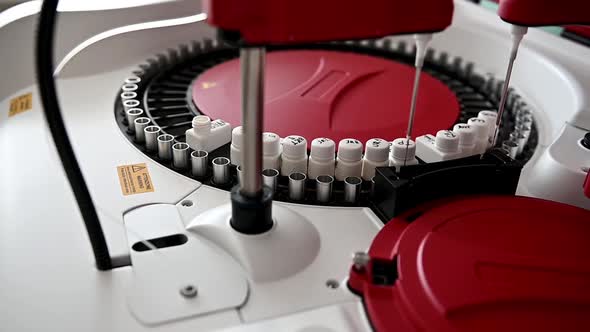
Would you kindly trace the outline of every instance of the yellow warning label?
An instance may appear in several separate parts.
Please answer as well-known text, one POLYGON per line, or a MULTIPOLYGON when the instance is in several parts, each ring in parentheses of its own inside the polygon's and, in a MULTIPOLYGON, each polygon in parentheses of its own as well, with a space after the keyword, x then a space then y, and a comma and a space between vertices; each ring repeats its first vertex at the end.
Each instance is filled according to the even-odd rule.
POLYGON ((201 85, 203 89, 207 89, 215 87, 218 84, 215 82, 203 82, 201 85))
POLYGON ((145 163, 140 164, 124 165, 117 167, 120 184, 122 192, 124 196, 135 194, 150 192, 154 192, 153 184, 147 167, 145 163))
POLYGON ((26 111, 32 109, 32 93, 26 93, 28 94, 21 95, 14 98, 10 100, 9 117, 11 117, 15 115, 26 111))

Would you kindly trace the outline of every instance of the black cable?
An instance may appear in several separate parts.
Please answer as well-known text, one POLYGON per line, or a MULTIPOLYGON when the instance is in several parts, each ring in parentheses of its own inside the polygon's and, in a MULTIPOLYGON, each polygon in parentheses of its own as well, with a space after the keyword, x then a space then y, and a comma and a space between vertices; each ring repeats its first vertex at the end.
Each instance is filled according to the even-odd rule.
POLYGON ((36 52, 36 61, 37 79, 45 117, 62 163, 82 216, 92 246, 97 268, 101 270, 108 270, 112 268, 112 262, 102 228, 89 192, 82 174, 66 131, 58 101, 53 74, 54 69, 53 62, 53 50, 58 0, 44 0, 42 6, 37 29, 36 52))

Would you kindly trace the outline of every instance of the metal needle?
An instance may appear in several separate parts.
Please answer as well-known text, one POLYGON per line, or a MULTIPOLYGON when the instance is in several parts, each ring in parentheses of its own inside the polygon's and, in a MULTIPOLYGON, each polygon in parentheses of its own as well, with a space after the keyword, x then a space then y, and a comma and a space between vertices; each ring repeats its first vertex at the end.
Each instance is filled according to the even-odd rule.
POLYGON ((408 125, 406 136, 406 148, 404 160, 404 166, 406 165, 407 153, 409 146, 409 142, 412 136, 412 132, 417 102, 421 73, 428 43, 432 38, 432 34, 415 34, 414 37, 416 45, 415 67, 416 69, 413 87, 408 125))
POLYGON ((509 61, 508 66, 505 77, 503 88, 496 121, 495 129, 492 141, 492 147, 495 146, 499 129, 502 119, 508 93, 510 79, 513 68, 514 63, 516 58, 519 45, 522 39, 527 32, 529 28, 520 26, 513 26, 511 31, 512 35, 512 47, 509 61))

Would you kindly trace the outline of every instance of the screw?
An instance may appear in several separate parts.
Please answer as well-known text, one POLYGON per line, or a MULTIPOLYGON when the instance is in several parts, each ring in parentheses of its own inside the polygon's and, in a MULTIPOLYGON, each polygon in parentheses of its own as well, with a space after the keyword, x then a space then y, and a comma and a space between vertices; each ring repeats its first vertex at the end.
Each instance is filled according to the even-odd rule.
POLYGON ((353 261, 354 269, 358 271, 360 271, 364 269, 368 264, 370 260, 370 256, 365 252, 362 252, 358 251, 360 252, 355 252, 353 255, 353 261))
POLYGON ((339 287, 339 282, 336 280, 334 279, 330 279, 326 281, 326 286, 331 289, 335 289, 339 287))
POLYGON ((183 297, 188 298, 193 298, 197 296, 198 292, 196 287, 192 285, 186 285, 180 289, 180 293, 183 297))

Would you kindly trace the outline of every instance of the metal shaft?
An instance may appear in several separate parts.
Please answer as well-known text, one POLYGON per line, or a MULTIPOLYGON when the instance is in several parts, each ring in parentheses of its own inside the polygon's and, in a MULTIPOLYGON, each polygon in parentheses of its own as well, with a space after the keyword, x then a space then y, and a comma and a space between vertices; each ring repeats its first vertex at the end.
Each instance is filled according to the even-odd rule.
POLYGON ((321 175, 316 178, 316 201, 323 203, 327 203, 331 200, 332 192, 332 187, 334 180, 333 176, 327 175, 321 175))
POLYGON ((149 126, 144 129, 145 142, 146 148, 148 152, 153 152, 157 151, 158 147, 158 144, 157 137, 160 136, 161 131, 160 127, 156 126, 149 126))
POLYGON ((360 195, 360 191, 362 183, 362 179, 358 177, 347 177, 344 181, 344 198, 347 203, 356 203, 360 195))
POLYGON ((407 130, 406 135, 406 155, 404 159, 404 167, 407 159, 407 152, 409 147, 409 143, 412 136, 412 133, 417 101, 422 67, 420 66, 416 66, 416 69, 414 81, 411 102, 410 112, 407 130))
POLYGON ((279 171, 275 169, 266 169, 262 171, 262 177, 264 185, 265 185, 272 189, 273 193, 277 192, 276 191, 279 173, 279 171))
POLYGON ((198 177, 202 177, 207 174, 208 158, 208 152, 203 150, 199 150, 191 152, 191 160, 192 172, 193 176, 198 177))
POLYGON ((303 199, 305 195, 305 188, 306 174, 297 172, 289 174, 289 184, 288 188, 289 192, 289 197, 291 200, 298 201, 303 199))
POLYGON ((240 53, 241 75, 242 126, 243 130, 242 159, 242 180, 240 183, 240 193, 248 197, 255 197, 259 195, 262 189, 262 181, 261 177, 262 165, 262 142, 263 120, 264 96, 264 75, 265 49, 260 47, 254 47, 252 48, 241 48, 240 53))
POLYGON ((514 49, 511 53, 507 70, 504 82, 501 98, 499 106, 498 113, 496 121, 495 129, 492 142, 492 147, 495 146, 498 133, 502 118, 505 107, 511 75, 513 68, 513 66, 517 53, 514 49))
POLYGON ((230 173, 229 169, 230 161, 228 158, 222 157, 218 157, 212 160, 213 168, 213 182, 218 185, 223 185, 227 184, 230 180, 230 173))
POLYGON ((179 142, 181 143, 177 143, 172 146, 173 162, 173 166, 178 169, 186 169, 188 165, 189 147, 189 145, 185 143, 179 142))

